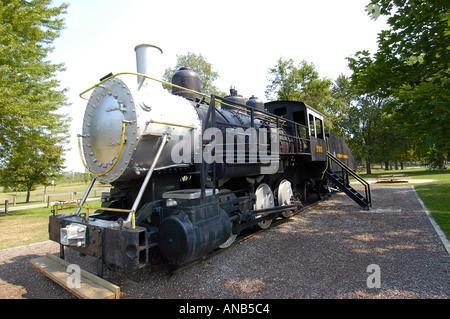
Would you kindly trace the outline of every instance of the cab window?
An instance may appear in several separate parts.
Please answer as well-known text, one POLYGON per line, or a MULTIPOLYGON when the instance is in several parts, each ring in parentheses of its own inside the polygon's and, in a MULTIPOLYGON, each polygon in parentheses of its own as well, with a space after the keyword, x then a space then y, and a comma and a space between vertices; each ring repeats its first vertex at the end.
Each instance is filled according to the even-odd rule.
POLYGON ((314 137, 316 136, 315 132, 316 132, 314 117, 312 114, 309 114, 309 121, 310 133, 310 137, 314 137))
POLYGON ((315 118, 316 130, 316 134, 317 138, 322 139, 324 139, 323 128, 323 121, 321 119, 317 118, 315 118))

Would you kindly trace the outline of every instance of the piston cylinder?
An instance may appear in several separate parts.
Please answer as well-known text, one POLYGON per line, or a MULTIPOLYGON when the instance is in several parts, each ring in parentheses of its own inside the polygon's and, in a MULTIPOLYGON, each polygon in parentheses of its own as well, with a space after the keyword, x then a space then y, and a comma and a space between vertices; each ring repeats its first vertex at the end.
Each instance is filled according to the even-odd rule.
POLYGON ((207 194, 206 198, 200 198, 200 191, 194 192, 190 190, 185 190, 185 192, 180 191, 168 192, 162 195, 171 203, 164 212, 165 217, 160 224, 158 235, 158 242, 161 253, 172 263, 178 265, 185 264, 204 255, 218 247, 226 241, 230 236, 232 224, 226 212, 218 205, 216 196, 207 194), (176 201, 177 207, 173 207, 173 200, 176 201))

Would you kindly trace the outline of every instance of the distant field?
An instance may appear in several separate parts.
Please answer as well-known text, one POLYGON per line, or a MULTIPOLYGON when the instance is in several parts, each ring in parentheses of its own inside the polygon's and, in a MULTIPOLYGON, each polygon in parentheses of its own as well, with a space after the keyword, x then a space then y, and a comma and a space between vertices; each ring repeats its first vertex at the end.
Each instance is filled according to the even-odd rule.
MULTIPOLYGON (((38 204, 46 202, 47 198, 44 199, 44 194, 51 197, 51 201, 63 200, 70 199, 72 195, 69 193, 75 193, 73 198, 82 198, 83 194, 89 184, 79 183, 77 184, 65 184, 45 187, 39 187, 35 190, 31 192, 31 196, 30 203, 26 203, 26 192, 10 192, 6 193, 0 192, 0 207, 4 207, 5 200, 9 200, 9 205, 13 206, 14 197, 16 197, 16 205, 19 206, 33 204, 38 204)), ((89 197, 101 197, 101 191, 109 191, 111 185, 98 184, 94 185, 89 197)))

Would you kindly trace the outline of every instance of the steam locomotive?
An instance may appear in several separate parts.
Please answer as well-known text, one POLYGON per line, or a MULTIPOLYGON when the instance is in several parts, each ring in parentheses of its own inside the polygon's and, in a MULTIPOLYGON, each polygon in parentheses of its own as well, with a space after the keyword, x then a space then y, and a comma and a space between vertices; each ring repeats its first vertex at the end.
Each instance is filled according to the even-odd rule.
POLYGON ((152 65, 163 52, 160 48, 150 45, 140 45, 135 48, 137 60, 137 73, 110 74, 80 96, 92 91, 85 110, 82 133, 79 137, 80 152, 86 167, 93 177, 80 204, 72 214, 66 214, 56 205, 49 219, 49 238, 61 245, 60 256, 64 259, 64 248, 68 247, 99 260, 99 276, 105 264, 131 269, 140 269, 149 263, 150 249, 156 248, 172 264, 183 265, 217 249, 228 247, 243 230, 255 227, 266 229, 275 218, 288 218, 312 196, 324 196, 332 183, 344 190, 350 187, 344 175, 340 178, 338 173, 357 168, 344 139, 325 132, 323 114, 303 102, 279 101, 265 103, 253 96, 246 101, 234 88, 227 97, 209 96, 201 93, 201 83, 198 75, 189 68, 182 68, 175 73, 170 84, 151 77, 152 65), (83 206, 90 191, 96 181, 111 184, 111 191, 102 197, 102 206, 93 212, 83 206), (163 88, 162 83, 171 86, 171 92, 163 88), (337 160, 331 163, 330 156, 337 160))

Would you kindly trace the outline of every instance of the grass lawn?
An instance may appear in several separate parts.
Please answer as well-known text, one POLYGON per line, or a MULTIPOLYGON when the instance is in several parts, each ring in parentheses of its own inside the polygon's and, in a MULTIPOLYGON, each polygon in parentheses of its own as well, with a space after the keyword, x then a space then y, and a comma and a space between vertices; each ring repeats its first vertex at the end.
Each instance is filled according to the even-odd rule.
MULTIPOLYGON (((0 213, 0 226, 2 230, 0 233, 0 250, 49 240, 48 227, 49 217, 51 214, 51 208, 42 207, 42 208, 27 209, 15 211, 10 211, 8 214, 0 213)), ((88 202, 88 205, 94 207, 101 207, 101 200, 88 202)), ((66 209, 67 213, 69 212, 67 207, 66 209)), ((76 209, 72 208, 73 212, 76 209)))
POLYGON ((418 194, 431 213, 436 222, 449 239, 450 237, 450 179, 447 179, 447 181, 441 181, 433 183, 421 184, 414 185, 418 194))

